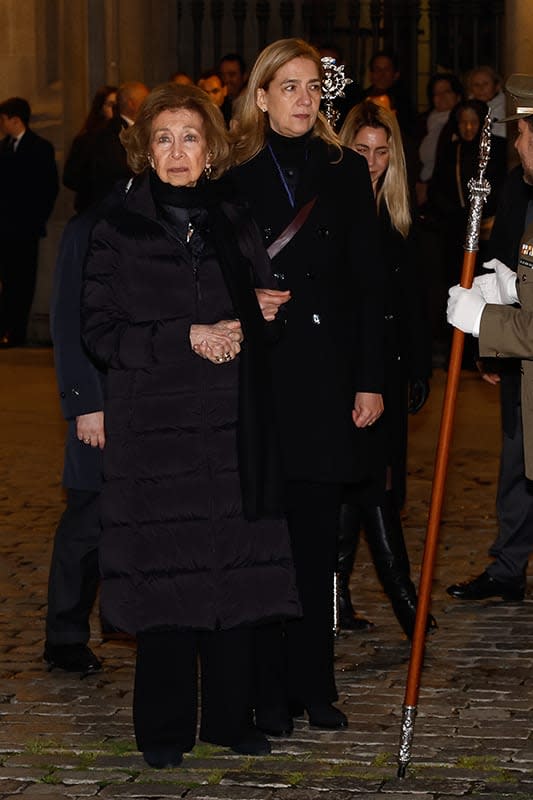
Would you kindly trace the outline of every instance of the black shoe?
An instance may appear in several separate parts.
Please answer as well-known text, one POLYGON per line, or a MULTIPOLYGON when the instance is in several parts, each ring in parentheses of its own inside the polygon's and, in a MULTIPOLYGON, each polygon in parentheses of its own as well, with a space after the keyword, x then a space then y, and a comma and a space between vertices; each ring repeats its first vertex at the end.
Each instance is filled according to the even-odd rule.
POLYGON ((263 755, 267 755, 271 753, 271 747, 270 743, 264 734, 256 728, 251 728, 241 740, 229 748, 237 754, 258 756, 263 755))
POLYGON ((288 737, 292 734, 294 726, 293 720, 287 708, 274 707, 263 709, 256 709, 255 718, 255 724, 257 729, 267 735, 277 737, 288 737))
POLYGON ((483 573, 470 581, 451 585, 446 590, 449 595, 457 599, 468 600, 476 600, 487 599, 493 597, 502 597, 503 601, 514 602, 520 602, 524 600, 525 592, 525 580, 523 575, 510 580, 502 581, 492 577, 485 571, 483 573))
POLYGON ((79 643, 71 644, 53 644, 46 642, 43 657, 48 665, 48 670, 50 671, 57 667, 70 672, 80 672, 82 678, 92 674, 98 672, 102 669, 102 664, 92 651, 87 645, 79 643))
POLYGON ((344 713, 329 703, 316 703, 307 705, 306 708, 309 718, 309 723, 311 727, 326 729, 342 729, 348 727, 348 719, 344 713))
POLYGON ((143 751, 143 757, 146 763, 151 767, 157 769, 163 769, 169 767, 179 767, 183 760, 183 753, 171 746, 162 746, 160 747, 156 747, 143 751))
POLYGON ((353 608, 350 600, 349 604, 345 602, 342 595, 339 600, 339 625, 342 630, 349 630, 362 632, 365 631, 369 631, 374 629, 374 623, 358 614, 353 608))

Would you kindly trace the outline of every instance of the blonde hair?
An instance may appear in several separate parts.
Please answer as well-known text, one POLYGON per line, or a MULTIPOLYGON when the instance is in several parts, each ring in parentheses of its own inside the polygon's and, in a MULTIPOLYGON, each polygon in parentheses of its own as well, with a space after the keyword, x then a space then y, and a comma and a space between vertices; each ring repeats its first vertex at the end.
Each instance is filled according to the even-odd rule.
POLYGON ((388 210, 392 225, 405 239, 408 235, 412 221, 410 207, 405 156, 400 130, 394 113, 368 100, 353 107, 348 114, 339 134, 341 143, 353 149, 354 141, 359 131, 365 127, 385 129, 389 146, 389 164, 385 173, 382 177, 376 198, 378 210, 383 202, 388 210))
MULTIPOLYGON (((301 39, 289 38, 276 41, 264 48, 257 58, 250 74, 246 90, 242 96, 237 125, 232 137, 233 149, 233 163, 240 164, 249 160, 259 153, 265 147, 268 130, 268 115, 260 110, 256 101, 258 88, 267 90, 279 69, 294 58, 307 58, 316 65, 319 77, 323 80, 323 68, 319 53, 313 46, 301 39)), ((342 149, 337 136, 323 115, 319 112, 313 131, 313 136, 320 138, 337 149, 339 162, 342 158, 342 149)))
POLYGON ((221 111, 203 90, 195 86, 166 83, 156 88, 148 94, 140 108, 134 124, 121 132, 120 137, 127 153, 128 164, 134 173, 139 174, 149 166, 150 146, 153 120, 163 111, 184 109, 197 112, 203 120, 213 178, 219 177, 230 165, 230 154, 228 137, 221 111))

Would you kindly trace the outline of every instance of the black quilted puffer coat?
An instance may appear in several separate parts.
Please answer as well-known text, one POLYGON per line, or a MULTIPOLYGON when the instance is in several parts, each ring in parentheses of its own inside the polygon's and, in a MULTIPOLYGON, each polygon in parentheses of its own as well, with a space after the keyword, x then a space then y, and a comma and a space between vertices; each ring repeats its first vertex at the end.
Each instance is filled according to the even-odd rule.
POLYGON ((82 328, 87 348, 108 366, 104 463, 105 483, 102 496, 101 597, 103 615, 115 628, 132 633, 154 628, 214 630, 297 616, 300 612, 278 482, 276 437, 270 407, 265 328, 252 286, 261 279, 254 275, 249 257, 257 240, 255 265, 268 266, 259 239, 237 206, 224 200, 223 184, 199 192, 208 208, 169 208, 154 201, 158 180, 145 174, 135 180, 122 208, 95 227, 87 263, 82 302, 82 328), (240 355, 232 362, 216 365, 194 354, 189 343, 190 325, 238 317, 245 336, 240 355), (185 237, 189 218, 196 229, 188 244, 185 237))

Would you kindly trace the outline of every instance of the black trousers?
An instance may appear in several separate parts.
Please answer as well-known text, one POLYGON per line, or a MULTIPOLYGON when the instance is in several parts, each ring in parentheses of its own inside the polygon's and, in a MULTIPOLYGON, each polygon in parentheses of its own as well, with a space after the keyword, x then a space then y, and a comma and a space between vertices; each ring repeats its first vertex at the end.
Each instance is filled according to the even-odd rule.
POLYGON ((198 694, 198 663, 201 671, 201 715, 200 740, 224 746, 230 746, 242 740, 253 725, 252 690, 252 629, 237 629, 201 632, 163 631, 147 631, 138 634, 133 711, 135 733, 138 750, 143 751, 156 747, 171 746, 182 752, 190 751, 194 746, 196 737, 198 694))
POLYGON ((99 506, 99 493, 72 489, 68 489, 66 507, 58 525, 55 536, 48 581, 48 607, 46 619, 46 636, 48 643, 61 644, 87 643, 90 636, 89 618, 95 601, 99 582, 98 563, 98 547, 101 528, 99 506))
POLYGON ((35 290, 38 260, 39 237, 34 234, 29 234, 25 236, 18 235, 13 237, 6 235, 2 237, 2 245, 0 257, 0 279, 2 283, 2 291, 0 295, 0 336, 8 335, 12 344, 18 345, 26 343, 27 327, 35 290))
POLYGON ((286 623, 257 627, 255 653, 256 707, 285 705, 287 700, 306 705, 331 702, 337 699, 334 671, 333 594, 333 578, 336 565, 336 541, 342 486, 335 484, 295 481, 287 483, 286 509, 297 583, 304 617, 286 623))
POLYGON ((489 553, 495 560, 486 570, 494 579, 503 580, 521 579, 527 567, 529 556, 533 550, 533 483, 525 477, 525 471, 521 407, 518 401, 515 417, 514 431, 504 431, 503 436, 497 497, 497 509, 499 528, 498 536, 490 548, 489 553))

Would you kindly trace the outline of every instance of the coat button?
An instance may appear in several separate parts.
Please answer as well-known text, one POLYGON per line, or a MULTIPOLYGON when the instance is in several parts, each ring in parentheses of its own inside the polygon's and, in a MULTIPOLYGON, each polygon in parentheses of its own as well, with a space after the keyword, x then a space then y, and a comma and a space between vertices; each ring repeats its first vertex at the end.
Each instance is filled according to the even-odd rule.
POLYGON ((384 320, 390 321, 394 319, 394 315, 392 314, 386 314, 384 318, 386 319, 384 320))
POLYGON ((80 393, 78 388, 77 387, 73 387, 71 390, 71 393, 75 396, 79 396, 80 393))
POLYGON ((314 279, 315 275, 314 273, 309 271, 305 273, 305 278, 308 279, 314 279))
POLYGON ((329 228, 325 227, 320 227, 317 232, 319 237, 322 238, 327 238, 329 235, 329 228))
POLYGON ((66 397, 66 393, 64 391, 60 392, 60 398, 65 398, 66 397))
POLYGON ((271 238, 272 234, 272 230, 271 227, 265 227, 263 230, 264 235, 265 239, 267 239, 271 238))
POLYGON ((527 279, 527 277, 524 273, 521 277, 522 282, 523 281, 526 281, 527 279))
POLYGON ((312 317, 313 321, 313 324, 318 325, 322 324, 321 323, 321 320, 320 315, 315 313, 312 317))
POLYGON ((274 277, 279 281, 284 281, 286 277, 284 273, 278 272, 274 272, 274 277))

